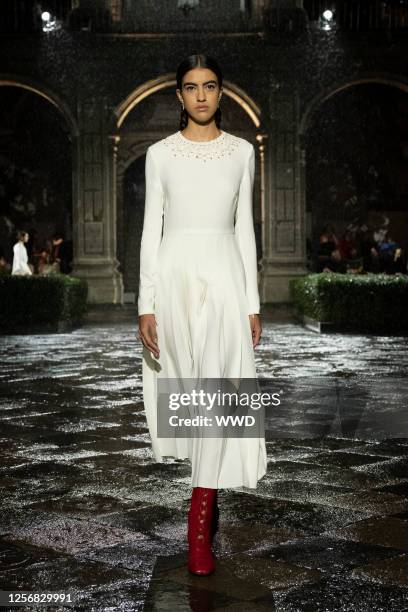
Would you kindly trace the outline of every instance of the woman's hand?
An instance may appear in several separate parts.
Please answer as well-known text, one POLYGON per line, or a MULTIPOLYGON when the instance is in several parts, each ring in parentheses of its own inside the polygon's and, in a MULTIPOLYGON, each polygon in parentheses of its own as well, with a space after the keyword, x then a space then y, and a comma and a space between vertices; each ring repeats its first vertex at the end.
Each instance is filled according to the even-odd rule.
POLYGON ((153 353, 156 359, 159 357, 160 353, 157 340, 158 341, 156 328, 157 324, 156 322, 155 315, 150 313, 148 314, 144 314, 139 316, 139 337, 145 347, 153 353))
POLYGON ((252 314, 250 315, 249 315, 251 330, 252 335, 253 347, 254 348, 258 345, 261 337, 262 331, 261 323, 260 314, 252 314))

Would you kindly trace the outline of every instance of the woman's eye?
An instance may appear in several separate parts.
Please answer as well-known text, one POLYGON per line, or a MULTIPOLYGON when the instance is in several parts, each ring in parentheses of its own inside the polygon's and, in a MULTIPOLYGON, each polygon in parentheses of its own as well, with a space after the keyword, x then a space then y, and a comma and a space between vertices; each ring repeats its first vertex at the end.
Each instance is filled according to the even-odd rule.
MULTIPOLYGON (((185 86, 186 91, 190 91, 194 90, 194 86, 189 85, 191 86, 185 86)), ((206 86, 206 87, 211 90, 215 89, 215 85, 214 84, 210 84, 206 86)))

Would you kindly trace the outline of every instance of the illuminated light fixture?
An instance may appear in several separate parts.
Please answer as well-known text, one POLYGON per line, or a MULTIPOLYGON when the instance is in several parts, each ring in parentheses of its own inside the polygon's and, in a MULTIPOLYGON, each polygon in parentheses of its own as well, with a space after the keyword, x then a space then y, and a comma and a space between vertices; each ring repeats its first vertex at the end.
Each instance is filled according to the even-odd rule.
POLYGON ((48 32, 60 29, 61 27, 61 23, 57 19, 53 19, 51 15, 48 11, 46 11, 41 14, 41 18, 43 22, 43 24, 42 28, 43 32, 48 32))
POLYGON ((334 18, 334 14, 332 10, 328 9, 326 9, 322 14, 320 20, 320 27, 324 30, 331 30, 333 26, 334 18))

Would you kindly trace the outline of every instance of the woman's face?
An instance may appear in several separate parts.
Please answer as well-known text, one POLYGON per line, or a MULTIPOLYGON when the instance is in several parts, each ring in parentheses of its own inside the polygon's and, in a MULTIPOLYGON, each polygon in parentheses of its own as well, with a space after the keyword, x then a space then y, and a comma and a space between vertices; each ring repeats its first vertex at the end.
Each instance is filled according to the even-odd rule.
POLYGON ((221 93, 215 73, 209 69, 205 68, 194 68, 187 72, 183 78, 182 90, 177 89, 177 95, 181 103, 184 102, 184 106, 188 114, 197 123, 205 124, 211 121, 217 109, 221 93))

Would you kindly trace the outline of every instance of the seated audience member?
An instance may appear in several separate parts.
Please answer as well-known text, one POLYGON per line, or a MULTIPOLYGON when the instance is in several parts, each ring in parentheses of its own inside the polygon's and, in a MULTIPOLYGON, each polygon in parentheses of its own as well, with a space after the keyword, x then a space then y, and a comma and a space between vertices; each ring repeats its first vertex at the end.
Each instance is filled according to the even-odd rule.
POLYGON ((11 273, 11 264, 8 262, 6 258, 4 249, 2 245, 0 243, 0 273, 4 274, 11 273))
POLYGON ((49 260, 50 258, 49 251, 45 246, 44 248, 40 250, 37 254, 37 259, 38 273, 42 275, 48 274, 50 271, 50 267, 49 260))
POLYGON ((57 262, 56 264, 51 261, 51 255, 53 247, 53 243, 52 239, 47 238, 43 247, 38 255, 38 267, 39 273, 43 275, 47 275, 59 272, 59 265, 57 262))
POLYGON ((347 273, 363 273, 364 269, 364 264, 362 255, 360 251, 358 240, 356 239, 357 227, 350 228, 350 225, 345 231, 339 243, 339 250, 341 254, 342 260, 345 264, 347 273))
POLYGON ((55 271, 60 273, 67 274, 71 271, 72 250, 70 241, 66 241, 61 233, 57 232, 53 235, 52 246, 50 256, 50 263, 54 268, 55 271))
POLYGON ((3 254, 0 257, 0 274, 10 274, 11 272, 11 267, 10 262, 9 264, 3 254))
POLYGON ((389 236, 388 230, 378 246, 381 272, 388 274, 393 274, 397 272, 404 272, 402 248, 389 236))
POLYGON ((342 238, 339 242, 339 246, 338 246, 341 256, 343 260, 348 260, 355 259, 358 255, 358 246, 354 238, 353 234, 350 230, 346 230, 343 234, 342 238))
POLYGON ((378 273, 379 271, 379 254, 376 241, 374 240, 373 231, 369 229, 367 225, 363 224, 359 229, 357 235, 357 239, 359 247, 359 251, 363 259, 363 267, 365 272, 378 273))
POLYGON ((331 224, 327 224, 324 228, 319 238, 319 244, 317 256, 317 272, 324 272, 330 271, 334 272, 345 272, 346 270, 339 248, 339 241, 335 233, 335 227, 331 224))

